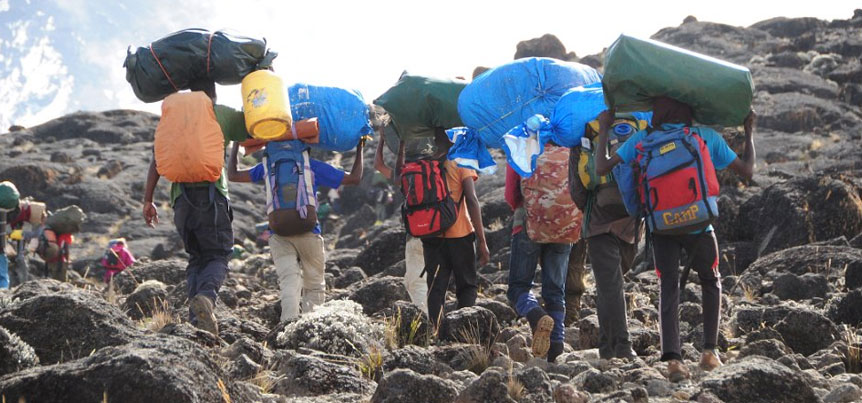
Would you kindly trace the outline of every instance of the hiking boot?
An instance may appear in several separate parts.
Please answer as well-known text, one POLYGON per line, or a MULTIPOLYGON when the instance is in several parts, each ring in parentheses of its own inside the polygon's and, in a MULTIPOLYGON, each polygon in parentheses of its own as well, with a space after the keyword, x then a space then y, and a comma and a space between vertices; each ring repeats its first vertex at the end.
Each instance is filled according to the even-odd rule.
POLYGON ((566 300, 566 313, 564 323, 565 327, 569 327, 575 324, 579 320, 580 306, 580 296, 569 296, 566 300))
POLYGON ((715 350, 705 350, 702 354, 701 359, 699 365, 701 369, 708 372, 713 370, 723 365, 715 350))
POLYGON ((562 354, 564 350, 563 342, 559 341, 551 341, 549 349, 547 355, 547 359, 549 363, 555 362, 556 358, 562 354))
POLYGON ((535 357, 541 358, 546 356, 550 348, 550 337, 554 324, 554 320, 551 316, 546 314, 539 319, 536 324, 532 339, 532 352, 535 357))
POLYGON ((209 332, 218 337, 218 325, 214 313, 214 305, 211 299, 203 295, 196 295, 190 302, 190 308, 197 320, 195 326, 201 329, 209 332))
POLYGON ((674 383, 677 383, 685 379, 688 379, 690 376, 689 370, 685 364, 679 360, 674 359, 669 361, 668 362, 668 380, 674 383))
POLYGON ((624 348, 619 351, 620 349, 616 352, 615 357, 616 358, 628 360, 633 360, 637 358, 638 356, 636 352, 630 347, 626 348, 624 348))

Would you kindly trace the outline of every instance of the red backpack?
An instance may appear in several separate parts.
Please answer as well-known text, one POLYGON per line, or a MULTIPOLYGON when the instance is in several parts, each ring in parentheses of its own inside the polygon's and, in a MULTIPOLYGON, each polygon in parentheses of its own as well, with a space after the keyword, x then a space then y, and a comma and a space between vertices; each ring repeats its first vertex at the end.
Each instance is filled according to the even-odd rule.
POLYGON ((423 238, 438 236, 443 233, 456 222, 458 214, 458 205, 451 197, 446 178, 446 171, 442 162, 435 160, 420 160, 405 163, 400 174, 401 191, 405 198, 402 208, 402 217, 407 231, 412 237, 423 238))

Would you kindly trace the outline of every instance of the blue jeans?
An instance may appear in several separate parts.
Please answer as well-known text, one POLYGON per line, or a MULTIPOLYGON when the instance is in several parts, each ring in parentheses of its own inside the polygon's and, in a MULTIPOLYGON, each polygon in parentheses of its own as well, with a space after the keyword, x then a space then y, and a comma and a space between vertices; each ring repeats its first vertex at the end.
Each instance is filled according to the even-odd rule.
POLYGON ((545 310, 555 319, 555 324, 551 339, 555 341, 562 341, 564 337, 565 295, 565 287, 569 256, 571 249, 571 244, 559 243, 536 243, 529 239, 524 229, 512 237, 510 252, 510 261, 507 298, 520 316, 526 316, 528 312, 540 306, 531 290, 537 266, 541 263, 542 269, 542 288, 541 295, 545 305, 545 310))
MULTIPOLYGON (((0 254, 0 289, 5 289, 9 288, 8 263, 8 257, 4 254, 0 254)), ((1 244, 0 247, 4 247, 1 244)))

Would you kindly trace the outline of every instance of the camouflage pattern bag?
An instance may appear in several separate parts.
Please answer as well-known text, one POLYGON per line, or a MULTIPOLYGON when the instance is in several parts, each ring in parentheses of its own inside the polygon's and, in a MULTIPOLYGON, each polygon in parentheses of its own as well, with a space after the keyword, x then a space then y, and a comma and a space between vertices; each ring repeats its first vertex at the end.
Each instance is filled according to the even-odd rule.
POLYGON ((521 184, 522 193, 524 198, 524 206, 527 212, 526 223, 528 237, 535 242, 542 243, 574 243, 580 240, 583 215, 571 198, 568 188, 568 167, 570 152, 569 148, 547 144, 543 154, 538 158, 536 170, 530 178, 522 179, 521 184))

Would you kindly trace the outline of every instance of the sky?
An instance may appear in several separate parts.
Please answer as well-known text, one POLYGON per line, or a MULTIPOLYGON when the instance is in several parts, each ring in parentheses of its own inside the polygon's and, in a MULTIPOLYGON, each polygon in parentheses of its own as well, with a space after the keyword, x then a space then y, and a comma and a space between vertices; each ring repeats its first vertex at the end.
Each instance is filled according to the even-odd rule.
MULTIPOLYGON (((785 2, 777 8, 774 2, 729 0, 713 1, 528 1, 441 0, 421 2, 380 0, 353 1, 169 0, 128 1, 64 0, 0 0, 0 134, 12 123, 31 126, 77 110, 137 109, 158 112, 159 103, 145 104, 134 97, 122 67, 127 47, 145 46, 164 35, 186 28, 228 29, 247 36, 266 37, 270 48, 280 53, 274 67, 287 83, 300 82, 358 89, 369 103, 392 85, 403 71, 442 77, 470 76, 475 66, 495 66, 512 60, 517 42, 550 33, 559 37, 568 49, 582 56, 599 52, 622 33, 646 38, 665 27, 678 26, 688 14, 701 20, 744 26, 773 17, 817 17, 825 20, 850 18, 861 5, 857 1, 785 2)), ((238 85, 219 89, 219 101, 238 108, 242 104, 238 85)))

